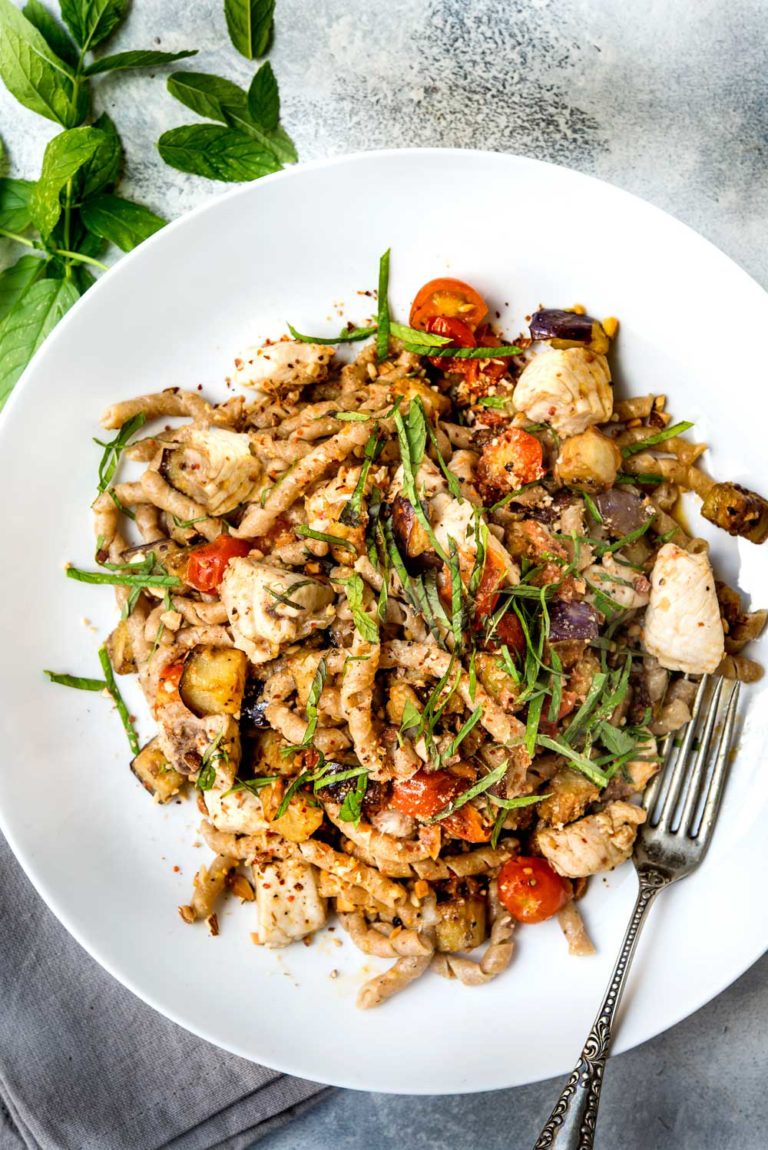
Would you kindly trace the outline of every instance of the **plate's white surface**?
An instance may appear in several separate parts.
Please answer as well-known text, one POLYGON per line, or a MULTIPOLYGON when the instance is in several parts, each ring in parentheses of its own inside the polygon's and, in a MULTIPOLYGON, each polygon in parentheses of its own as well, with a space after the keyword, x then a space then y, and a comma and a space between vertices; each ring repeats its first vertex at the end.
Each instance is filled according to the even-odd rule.
MULTIPOLYGON (((675 417, 696 419, 696 433, 714 444, 708 466, 718 475, 768 487, 764 450, 768 395, 758 344, 768 324, 768 295, 724 256, 679 223, 626 193, 564 169, 509 156, 468 152, 412 151, 364 155, 290 171, 233 193, 172 225, 123 261, 59 326, 14 394, 0 426, 4 496, 0 512, 1 725, 3 754, 0 824, 36 887, 67 928, 107 969, 147 1002, 192 1031, 240 1055, 317 1080, 359 1088, 416 1093, 474 1091, 525 1083, 568 1070, 584 1038, 610 969, 636 889, 631 866, 593 882, 584 910, 599 951, 593 959, 570 959, 556 923, 521 930, 511 971, 484 989, 466 989, 431 976, 377 1012, 359 1013, 353 1003, 364 974, 385 965, 361 955, 336 933, 279 953, 254 948, 249 939, 252 909, 234 906, 223 912, 219 939, 181 923, 176 912, 206 851, 193 847, 198 818, 193 804, 155 808, 128 770, 129 750, 118 720, 103 698, 48 685, 42 667, 98 676, 97 643, 115 619, 111 591, 64 580, 66 559, 89 567, 93 550, 90 516, 99 450, 91 444, 101 409, 118 398, 173 385, 197 386, 220 398, 236 352, 291 322, 304 331, 339 330, 335 302, 346 303, 345 318, 365 319, 372 302, 357 292, 375 286, 378 255, 393 247, 391 301, 402 320, 416 287, 438 273, 455 275, 477 284, 514 334, 535 306, 583 303, 595 314, 622 318, 615 363, 620 392, 666 391, 675 417)), ((680 1020, 722 990, 768 947, 768 904, 760 892, 768 864, 767 689, 749 691, 749 712, 715 844, 701 870, 659 899, 636 964, 616 1046, 626 1049, 680 1020)), ((763 605, 768 601, 768 550, 709 531, 717 567, 763 605)), ((146 738, 153 730, 132 683, 125 688, 146 738)))

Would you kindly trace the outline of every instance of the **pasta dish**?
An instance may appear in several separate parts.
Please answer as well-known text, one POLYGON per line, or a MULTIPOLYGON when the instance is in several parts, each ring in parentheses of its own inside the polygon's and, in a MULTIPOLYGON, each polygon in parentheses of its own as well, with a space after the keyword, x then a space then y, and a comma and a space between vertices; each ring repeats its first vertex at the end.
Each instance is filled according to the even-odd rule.
POLYGON ((687 722, 699 677, 708 672, 752 681, 762 672, 742 650, 763 628, 767 612, 750 610, 712 571, 706 542, 689 534, 677 512, 681 492, 698 495, 705 519, 756 544, 768 538, 768 502, 736 483, 714 481, 699 464, 706 445, 684 438, 692 424, 672 421, 665 395, 614 396, 610 362, 619 322, 592 318, 582 307, 538 309, 514 344, 500 334, 480 293, 463 281, 441 278, 419 289, 406 326, 389 313, 389 252, 381 261, 376 315, 327 339, 296 332, 244 352, 235 362, 229 399, 214 405, 197 390, 172 389, 114 403, 101 419, 117 435, 104 446, 95 510, 96 570, 68 568, 71 579, 114 586, 122 616, 100 653, 103 681, 49 673, 57 683, 107 692, 116 703, 134 750, 132 771, 160 804, 186 794, 199 808, 209 857, 180 916, 218 933, 217 906, 229 896, 254 905, 254 943, 280 948, 322 929, 332 913, 362 952, 391 961, 359 991, 360 1007, 376 1006, 429 970, 469 986, 483 985, 510 966, 515 927, 557 917, 572 954, 593 952, 579 906, 589 878, 628 859, 644 812, 637 800, 661 764, 666 738, 687 722), (114 676, 137 674, 158 732, 141 748, 114 676), (122 459, 144 465, 137 479, 116 481, 122 459))

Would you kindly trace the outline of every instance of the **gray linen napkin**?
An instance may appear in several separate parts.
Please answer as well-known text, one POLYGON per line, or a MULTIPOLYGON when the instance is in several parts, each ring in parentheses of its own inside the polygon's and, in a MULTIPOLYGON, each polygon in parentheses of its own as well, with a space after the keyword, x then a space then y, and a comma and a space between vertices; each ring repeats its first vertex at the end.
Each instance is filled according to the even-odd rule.
POLYGON ((302 1112, 326 1092, 321 1086, 272 1071, 222 1051, 184 1031, 142 1003, 96 964, 64 930, 31 886, 4 839, 0 836, 0 922, 4 923, 0 957, 0 1150, 242 1150, 302 1112))

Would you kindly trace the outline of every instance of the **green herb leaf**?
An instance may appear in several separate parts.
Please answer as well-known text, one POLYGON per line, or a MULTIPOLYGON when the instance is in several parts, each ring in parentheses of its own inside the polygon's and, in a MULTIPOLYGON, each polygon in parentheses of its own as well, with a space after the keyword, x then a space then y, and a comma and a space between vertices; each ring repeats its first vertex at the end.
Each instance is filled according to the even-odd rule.
POLYGON ((38 279, 25 290, 0 325, 0 408, 4 403, 27 364, 53 328, 79 297, 78 289, 67 280, 38 279))
POLYGON ((598 787, 605 787, 609 781, 608 777, 589 759, 575 751, 564 741, 539 734, 537 738, 537 744, 555 752, 569 760, 572 766, 580 771, 598 787))
POLYGON ((505 398, 496 396, 483 396, 477 400, 477 406, 492 409, 501 410, 505 410, 511 401, 511 396, 505 398))
POLYGON ((300 787, 312 778, 310 771, 303 771, 293 780, 286 790, 285 794, 276 814, 275 818, 279 819, 286 813, 293 797, 300 787))
POLYGON ((623 756, 635 750, 635 741, 630 734, 604 720, 597 725, 596 734, 605 747, 613 754, 623 756))
POLYGON ((253 794, 258 794, 264 787, 273 785, 278 780, 279 776, 264 776, 243 780, 237 780, 226 794, 229 794, 244 790, 248 791, 253 794))
POLYGON ((584 502, 590 516, 594 522, 599 524, 603 522, 603 518, 592 496, 583 491, 582 495, 584 502))
POLYGON ((219 749, 224 733, 223 726, 204 753, 196 784, 197 788, 203 791, 211 790, 216 780, 216 763, 229 757, 225 750, 219 749))
POLYGON ((30 198, 30 209, 33 221, 43 237, 49 236, 57 224, 62 211, 61 194, 67 184, 84 165, 91 159, 104 138, 99 130, 87 126, 67 130, 54 137, 46 146, 40 179, 35 186, 30 198))
POLYGON ((242 182, 251 180, 279 170, 281 166, 274 156, 245 134, 232 128, 215 125, 187 125, 166 131, 158 141, 158 149, 165 162, 178 170, 225 182, 242 182))
POLYGON ((278 85, 270 63, 266 61, 257 71, 252 80, 248 93, 248 108, 250 115, 254 122, 266 131, 272 131, 278 127, 280 111, 280 102, 278 85))
POLYGON ((65 127, 72 128, 85 117, 89 101, 87 84, 76 89, 68 64, 57 56, 44 37, 10 0, 0 0, 0 76, 11 94, 25 107, 65 127))
POLYGON ((34 184, 32 181, 7 178, 0 178, 0 229, 19 234, 23 233, 32 225, 32 220, 29 203, 34 184))
POLYGON ((306 709, 308 723, 302 741, 302 747, 310 746, 314 737, 318 722, 318 705, 325 683, 327 672, 327 667, 325 659, 321 658, 310 688, 306 709))
POLYGON ((98 470, 99 479, 98 488, 99 493, 103 493, 109 486, 117 468, 121 455, 132 437, 146 422, 146 416, 144 412, 139 412, 128 420, 121 426, 114 439, 105 443, 99 440, 93 440, 97 445, 105 448, 98 470))
POLYGON ((390 317, 388 295, 390 263, 390 248, 380 257, 379 268, 378 290, 377 357, 379 361, 385 360, 389 353, 390 317))
POLYGON ((296 601, 289 598, 289 593, 307 585, 314 583, 315 581, 311 579, 302 579, 293 583, 288 587, 284 589, 278 589, 268 586, 266 588, 267 592, 276 600, 296 610, 304 610, 304 605, 296 601))
POLYGON ((225 106, 223 110, 227 124, 239 131, 260 145, 278 161, 282 164, 296 162, 298 158, 295 145, 283 128, 279 126, 268 132, 254 121, 249 110, 238 102, 235 107, 225 106))
POLYGON ((664 477, 656 473, 644 473, 640 472, 635 474, 631 473, 619 473, 616 477, 615 484, 646 485, 652 486, 659 485, 664 482, 664 477))
POLYGON ((369 422, 373 417, 370 413, 355 411, 338 411, 332 413, 333 418, 343 422, 369 422))
POLYGON ((460 746, 466 737, 482 717, 483 711, 482 704, 472 711, 469 717, 464 723, 455 737, 451 742, 445 754, 444 758, 449 759, 457 753, 460 746))
POLYGON ((527 807, 539 802, 546 798, 551 797, 551 792, 546 794, 528 795, 523 795, 508 799, 501 798, 494 795, 488 795, 490 802, 506 811, 527 807))
POLYGON ((514 346, 500 346, 491 348, 483 347, 470 348, 454 347, 433 347, 423 343, 417 345, 405 344, 405 349, 415 354, 441 358, 473 359, 488 359, 511 358, 522 353, 522 349, 514 346))
POLYGON ((459 503, 463 502, 463 498, 459 481, 455 475, 451 472, 440 450, 436 434, 429 419, 425 419, 426 430, 432 444, 434 450, 437 457, 438 463, 446 479, 450 493, 459 503))
POLYGON ((624 446, 621 450, 622 456, 626 458, 662 443, 669 439, 682 434, 694 426, 693 422, 687 421, 682 421, 667 428, 640 441, 624 446))
POLYGON ((446 817, 454 812, 504 778, 508 768, 508 761, 506 760, 484 776, 442 809, 428 821, 433 823, 446 817))
POLYGON ((57 57, 74 69, 78 66, 79 60, 78 50, 66 31, 56 19, 39 0, 28 0, 22 9, 23 15, 41 34, 50 48, 57 57))
POLYGON ((104 194, 87 201, 81 208, 82 219, 89 231, 114 244, 124 251, 129 251, 165 225, 166 221, 143 206, 110 194, 104 194))
POLYGON ((341 782, 367 774, 366 768, 361 766, 342 771, 335 770, 336 764, 323 762, 321 766, 317 768, 311 777, 313 782, 313 789, 316 794, 332 783, 341 782))
POLYGON ((420 729, 422 721, 422 714, 410 699, 406 699, 403 709, 400 727, 400 733, 405 734, 411 731, 420 729))
MULTIPOLYGON (((120 176, 123 162, 123 150, 121 141, 114 123, 106 113, 102 113, 94 123, 92 127, 102 133, 98 145, 92 156, 75 175, 72 182, 72 197, 74 201, 82 202, 99 193, 113 190, 120 176)), ((98 251, 90 252, 87 236, 78 246, 79 251, 97 255, 98 251)))
POLYGON ((236 84, 213 74, 190 72, 173 72, 167 79, 167 89, 171 95, 200 116, 226 123, 224 107, 241 108, 244 113, 247 109, 247 93, 236 84))
POLYGON ((371 616, 366 613, 363 603, 365 583, 359 574, 355 574, 341 582, 343 586, 356 629, 363 639, 369 643, 376 645, 379 641, 379 632, 377 623, 371 616))
POLYGON ((163 65, 196 55, 197 50, 183 50, 176 52, 166 52, 154 50, 130 50, 99 58, 84 69, 84 75, 91 76, 108 72, 154 67, 163 65))
POLYGON ((309 538, 354 551, 356 550, 355 545, 348 540, 332 534, 316 531, 304 525, 300 525, 294 529, 296 534, 304 538, 309 538))
POLYGON ((537 737, 545 696, 543 691, 529 701, 524 743, 528 755, 533 758, 535 751, 537 737))
POLYGON ((346 795, 339 813, 339 820, 346 822, 351 822, 357 827, 361 819, 363 801, 368 785, 368 773, 362 773, 358 775, 355 788, 346 795))
POLYGON ((377 327, 373 326, 344 330, 336 337, 323 337, 299 333, 289 322, 287 325, 292 338, 301 342, 314 343, 325 346, 332 346, 342 343, 363 341, 376 333, 377 327))
POLYGON ((66 576, 76 581, 91 584, 101 584, 123 586, 138 588, 153 587, 167 587, 172 588, 182 586, 182 582, 175 576, 168 574, 158 575, 141 573, 131 574, 116 572, 91 572, 69 566, 66 570, 66 576))
POLYGON ((93 692, 101 692, 109 689, 106 680, 100 680, 75 676, 67 674, 58 673, 48 670, 44 670, 44 674, 48 677, 51 682, 68 687, 93 692))
POLYGON ((93 49, 108 38, 127 17, 130 0, 59 0, 62 16, 77 43, 84 51, 93 49))
POLYGON ((272 34, 275 0, 225 0, 225 13, 228 31, 233 45, 243 56, 250 60, 263 56, 269 47, 272 34))
POLYGON ((100 661, 106 682, 107 689, 111 695, 126 732, 131 749, 136 756, 140 750, 140 743, 128 709, 117 686, 106 646, 102 646, 98 651, 100 661))
MULTIPOLYGON (((352 495, 340 514, 339 522, 347 526, 359 526, 362 510, 362 502, 365 495, 365 489, 370 469, 377 455, 380 445, 379 430, 375 430, 366 442, 362 467, 352 495)), ((341 413, 337 413, 338 418, 341 413)))
POLYGON ((46 267, 46 261, 35 256, 30 255, 22 257, 13 265, 0 273, 0 321, 4 318, 17 304, 29 287, 39 279, 44 274, 46 267))
POLYGON ((392 336, 404 342, 417 342, 422 345, 432 347, 439 347, 447 345, 451 342, 449 337, 439 335, 435 333, 427 333, 396 322, 390 319, 390 332, 392 336))

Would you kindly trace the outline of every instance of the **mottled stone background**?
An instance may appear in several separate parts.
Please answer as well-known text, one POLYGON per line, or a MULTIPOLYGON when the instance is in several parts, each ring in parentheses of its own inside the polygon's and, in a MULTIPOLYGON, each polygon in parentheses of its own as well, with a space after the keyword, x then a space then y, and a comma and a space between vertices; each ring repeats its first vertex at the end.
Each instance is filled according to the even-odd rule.
MULTIPOLYGON (((488 148, 553 160, 605 178, 657 204, 692 225, 768 286, 767 1, 750 0, 277 0, 277 33, 271 59, 280 80, 284 120, 304 159, 391 146, 437 145, 488 148)), ((762 1150, 768 1145, 768 960, 764 959, 719 999, 670 1032, 610 1063, 596 1146, 601 1150, 762 1150)), ((559 1088, 547 1082, 509 1092, 453 1098, 399 1098, 341 1092, 263 1144, 271 1150, 529 1150, 559 1088)), ((175 172, 162 163, 153 145, 162 130, 194 118, 167 95, 161 76, 121 74, 97 79, 97 106, 111 112, 128 150, 125 190, 171 218, 220 192, 222 186, 175 172)), ((221 0, 135 0, 131 19, 113 47, 200 48, 200 56, 189 66, 247 83, 254 69, 231 49, 224 28, 221 0)), ((0 92, 0 128, 13 174, 35 176, 51 125, 20 108, 4 91, 0 92)), ((514 1047, 516 1020, 499 1018, 514 1047)), ((717 908, 713 908, 713 946, 716 941, 717 908)))

